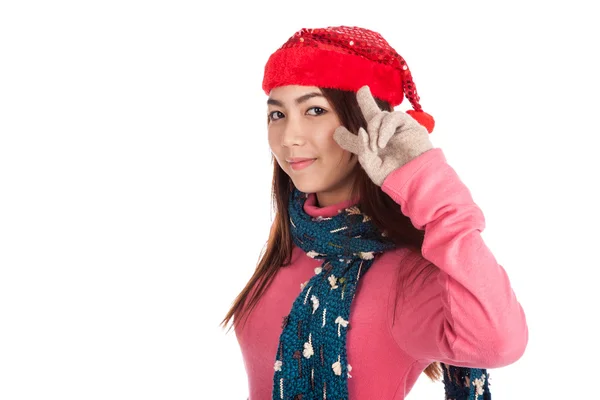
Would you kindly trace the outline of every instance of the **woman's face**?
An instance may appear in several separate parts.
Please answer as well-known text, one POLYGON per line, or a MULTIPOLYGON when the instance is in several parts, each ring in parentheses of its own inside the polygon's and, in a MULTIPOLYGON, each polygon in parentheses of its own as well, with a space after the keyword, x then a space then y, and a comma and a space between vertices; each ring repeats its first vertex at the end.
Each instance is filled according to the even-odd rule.
POLYGON ((342 124, 337 115, 318 87, 292 85, 275 88, 271 91, 268 101, 268 139, 271 150, 280 167, 288 174, 296 187, 304 193, 316 193, 320 207, 348 200, 351 192, 354 175, 353 171, 357 161, 357 157, 351 157, 351 153, 341 148, 333 138, 334 130, 342 124))

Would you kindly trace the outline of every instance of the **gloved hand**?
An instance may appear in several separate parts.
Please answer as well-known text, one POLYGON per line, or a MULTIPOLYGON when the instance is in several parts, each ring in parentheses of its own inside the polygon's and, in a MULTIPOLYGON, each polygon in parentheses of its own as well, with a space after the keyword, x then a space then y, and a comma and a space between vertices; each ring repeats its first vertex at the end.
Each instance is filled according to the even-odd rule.
POLYGON ((358 160, 365 171, 375 184, 381 186, 386 178, 390 173, 426 151, 433 148, 427 129, 416 121, 413 117, 401 111, 388 112, 380 109, 374 99, 368 86, 364 86, 357 91, 357 100, 364 117, 367 122, 367 128, 366 132, 361 126, 357 136, 343 126, 338 127, 334 133, 334 140, 344 149, 358 155, 358 160))

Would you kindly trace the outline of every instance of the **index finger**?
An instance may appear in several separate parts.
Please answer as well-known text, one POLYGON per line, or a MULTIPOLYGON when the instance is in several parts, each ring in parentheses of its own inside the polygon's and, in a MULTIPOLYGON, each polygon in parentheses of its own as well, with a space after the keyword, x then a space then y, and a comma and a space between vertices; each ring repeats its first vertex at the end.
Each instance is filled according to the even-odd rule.
POLYGON ((382 111, 377 104, 374 98, 371 93, 369 86, 365 85, 358 90, 356 95, 359 106, 367 123, 376 115, 382 111))

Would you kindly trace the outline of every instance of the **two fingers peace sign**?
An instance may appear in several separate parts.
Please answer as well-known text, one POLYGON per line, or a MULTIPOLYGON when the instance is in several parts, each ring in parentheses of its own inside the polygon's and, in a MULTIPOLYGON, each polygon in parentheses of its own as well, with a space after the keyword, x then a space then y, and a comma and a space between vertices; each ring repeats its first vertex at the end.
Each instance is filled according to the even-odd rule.
POLYGON ((421 125, 409 115, 401 111, 388 112, 380 109, 370 91, 369 86, 364 86, 356 93, 358 104, 367 123, 367 130, 361 127, 357 136, 343 126, 338 127, 334 133, 334 140, 344 149, 357 155, 360 163, 372 180, 380 186, 387 175, 394 170, 432 147, 427 129, 421 125))

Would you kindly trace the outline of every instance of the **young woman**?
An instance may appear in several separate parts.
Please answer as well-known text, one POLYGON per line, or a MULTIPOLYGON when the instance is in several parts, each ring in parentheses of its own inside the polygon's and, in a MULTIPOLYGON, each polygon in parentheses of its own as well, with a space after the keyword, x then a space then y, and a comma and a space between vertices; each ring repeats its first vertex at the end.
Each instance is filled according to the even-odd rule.
POLYGON ((404 59, 376 32, 362 28, 342 26, 299 30, 267 60, 262 88, 268 95, 268 139, 274 159, 273 192, 276 214, 265 251, 254 273, 223 321, 223 327, 232 320, 248 374, 250 400, 277 399, 404 399, 422 372, 434 380, 443 377, 446 399, 490 399, 488 368, 497 368, 516 362, 524 353, 528 339, 527 321, 505 271, 481 239, 485 217, 439 148, 434 148, 428 137, 434 126, 433 118, 422 111, 412 76, 404 59), (405 96, 415 110, 393 111, 405 96))

